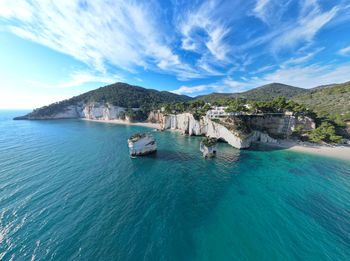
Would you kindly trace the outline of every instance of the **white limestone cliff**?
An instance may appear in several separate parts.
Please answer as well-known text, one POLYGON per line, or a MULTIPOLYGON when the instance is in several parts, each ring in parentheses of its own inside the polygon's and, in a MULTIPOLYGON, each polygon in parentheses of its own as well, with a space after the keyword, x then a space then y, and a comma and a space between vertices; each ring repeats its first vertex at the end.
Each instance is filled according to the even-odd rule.
POLYGON ((117 106, 112 105, 108 103, 103 103, 93 102, 86 104, 70 105, 65 108, 60 112, 54 114, 42 116, 28 116, 27 119, 32 120, 38 120, 61 119, 70 119, 83 118, 97 120, 111 120, 118 119, 120 113, 125 111, 125 108, 117 106))
POLYGON ((147 133, 140 135, 138 134, 134 135, 128 139, 128 143, 130 155, 133 156, 140 156, 152 153, 156 151, 157 147, 156 142, 153 136, 148 134, 149 133, 147 133))
POLYGON ((125 108, 112 105, 108 103, 100 103, 94 102, 84 106, 84 108, 82 112, 82 118, 98 120, 111 120, 118 119, 120 113, 125 111, 125 108))
POLYGON ((153 121, 160 123, 162 130, 170 129, 175 130, 180 130, 183 134, 194 135, 199 136, 204 135, 208 137, 214 138, 225 141, 232 146, 239 149, 249 148, 252 142, 258 141, 268 143, 277 143, 277 140, 272 138, 267 134, 259 131, 254 131, 250 134, 245 136, 240 135, 231 131, 221 124, 215 122, 205 116, 200 119, 201 120, 196 120, 191 113, 184 113, 175 115, 173 114, 166 115, 159 112, 151 112, 148 120, 153 121))

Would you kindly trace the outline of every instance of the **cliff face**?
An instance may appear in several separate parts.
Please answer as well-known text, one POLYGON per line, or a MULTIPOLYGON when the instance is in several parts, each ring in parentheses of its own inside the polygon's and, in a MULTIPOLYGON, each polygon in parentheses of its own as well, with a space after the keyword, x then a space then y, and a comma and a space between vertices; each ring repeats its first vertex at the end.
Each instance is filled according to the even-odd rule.
POLYGON ((75 106, 71 105, 71 106, 66 107, 64 111, 50 115, 40 116, 34 116, 31 114, 14 118, 16 120, 28 119, 29 120, 40 120, 59 119, 71 119, 84 117, 82 116, 82 112, 83 108, 80 106, 75 106))
POLYGON ((248 118, 249 119, 248 123, 253 129, 261 131, 266 131, 269 133, 276 135, 290 136, 297 127, 302 126, 304 131, 314 129, 316 126, 314 121, 310 118, 305 116, 283 115, 274 115, 270 114, 270 115, 259 116, 257 115, 253 115, 248 118))
POLYGON ((167 115, 160 112, 151 112, 148 119, 150 121, 160 123, 162 129, 167 129, 180 130, 183 134, 194 135, 205 135, 214 138, 224 140, 232 146, 236 148, 241 149, 250 147, 251 143, 258 141, 265 143, 277 143, 278 141, 267 134, 280 135, 288 138, 298 126, 302 126, 304 131, 313 129, 316 127, 314 122, 311 118, 307 117, 281 114, 277 115, 267 115, 263 116, 251 115, 246 117, 247 123, 252 130, 251 134, 245 135, 239 135, 238 132, 234 131, 230 128, 226 127, 222 124, 213 121, 207 117, 203 117, 199 120, 195 119, 192 114, 186 113, 175 115, 171 114, 167 115))
POLYGON ((121 112, 125 111, 125 108, 116 106, 106 103, 100 103, 94 102, 87 104, 71 105, 66 107, 64 111, 57 113, 49 115, 43 116, 33 116, 30 114, 22 117, 18 117, 15 119, 43 120, 54 119, 69 119, 82 118, 98 120, 113 120, 118 118, 121 112))
POLYGON ((84 118, 98 120, 113 120, 118 118, 120 114, 120 113, 125 111, 125 108, 111 105, 111 104, 106 103, 108 104, 94 102, 87 105, 86 104, 84 108, 81 115, 81 118, 84 118))
POLYGON ((179 130, 184 134, 193 135, 205 135, 212 138, 220 139, 225 141, 232 146, 239 149, 249 148, 253 141, 259 141, 277 143, 276 140, 269 137, 267 138, 268 135, 257 131, 252 132, 251 134, 244 137, 238 135, 238 134, 231 131, 224 126, 211 120, 207 117, 203 117, 199 120, 194 119, 193 115, 189 113, 185 113, 176 115, 170 114, 171 115, 166 115, 159 112, 152 112, 147 120, 160 123, 162 130, 168 129, 179 130))

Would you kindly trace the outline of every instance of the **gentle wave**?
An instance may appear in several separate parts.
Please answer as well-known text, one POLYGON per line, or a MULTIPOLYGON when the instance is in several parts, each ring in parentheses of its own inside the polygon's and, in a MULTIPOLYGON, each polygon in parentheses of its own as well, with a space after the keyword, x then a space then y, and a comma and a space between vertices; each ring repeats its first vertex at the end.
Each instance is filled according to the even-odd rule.
POLYGON ((157 153, 142 158, 130 159, 126 139, 135 132, 149 130, 144 127, 94 123, 75 120, 49 121, 13 121, 0 113, 0 259, 5 260, 317 260, 348 260, 350 256, 350 164, 346 162, 280 150, 237 150, 224 143, 219 143, 216 159, 204 159, 199 149, 200 137, 188 137, 172 132, 154 132, 158 146, 157 153))

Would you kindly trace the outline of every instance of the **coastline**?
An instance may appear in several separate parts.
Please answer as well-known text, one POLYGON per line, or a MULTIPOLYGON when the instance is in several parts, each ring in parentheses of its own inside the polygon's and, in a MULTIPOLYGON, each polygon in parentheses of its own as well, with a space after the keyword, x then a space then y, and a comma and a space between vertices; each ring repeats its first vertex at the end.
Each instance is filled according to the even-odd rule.
MULTIPOLYGON (((338 145, 332 145, 315 144, 307 142, 300 142, 289 140, 279 140, 279 144, 259 143, 267 146, 299 152, 317 155, 320 156, 324 156, 343 160, 350 161, 350 146, 338 145)), ((98 120, 82 118, 81 120, 97 122, 110 123, 126 125, 130 125, 141 126, 160 130, 161 128, 160 124, 144 122, 136 122, 134 123, 121 120, 98 120)), ((171 131, 176 131, 175 129, 171 131)))
POLYGON ((91 119, 81 118, 81 120, 88 121, 98 122, 109 123, 119 124, 128 125, 142 126, 145 127, 159 129, 160 131, 161 127, 160 124, 155 123, 141 122, 134 122, 136 123, 120 120, 97 120, 91 119))
POLYGON ((338 145, 315 144, 307 142, 300 142, 288 140, 279 140, 279 144, 275 144, 261 143, 262 144, 279 148, 293 151, 305 153, 312 154, 320 156, 324 156, 343 160, 350 161, 350 146, 338 145))

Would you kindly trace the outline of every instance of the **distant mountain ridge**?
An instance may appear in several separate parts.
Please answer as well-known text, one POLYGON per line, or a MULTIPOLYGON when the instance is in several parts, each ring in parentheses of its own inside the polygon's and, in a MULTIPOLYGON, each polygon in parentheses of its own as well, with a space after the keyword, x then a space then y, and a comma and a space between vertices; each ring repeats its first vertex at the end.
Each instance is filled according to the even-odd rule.
POLYGON ((265 85, 250 90, 245 92, 239 93, 212 93, 207 95, 203 95, 195 97, 195 99, 204 100, 208 102, 212 102, 216 100, 228 98, 239 98, 249 100, 261 100, 265 101, 272 100, 278 97, 285 97, 289 99, 298 95, 303 94, 309 91, 308 89, 301 88, 283 84, 279 83, 273 83, 265 85))
POLYGON ((342 114, 340 115, 350 114, 350 81, 342 84, 338 84, 328 87, 310 89, 307 93, 294 97, 293 96, 293 100, 301 104, 303 104, 316 111, 323 111, 327 112, 331 114, 342 114))
MULTIPOLYGON (((32 116, 51 115, 63 111, 68 107, 72 105, 78 106, 84 104, 88 104, 92 102, 108 103, 112 105, 127 108, 132 108, 145 106, 149 107, 156 104, 169 103, 188 102, 194 100, 202 100, 206 102, 213 102, 225 99, 237 99, 235 98, 250 100, 270 101, 278 97, 284 97, 305 105, 317 111, 323 110, 332 113, 343 114, 350 113, 350 82, 342 84, 333 84, 320 86, 310 89, 306 89, 278 83, 273 83, 258 87, 242 93, 213 93, 205 95, 201 95, 193 98, 185 95, 180 95, 165 91, 159 91, 119 82, 114 84, 108 85, 56 103, 54 103, 37 109, 25 116, 32 116)), ((21 119, 27 117, 17 117, 21 119)))

